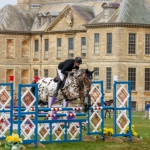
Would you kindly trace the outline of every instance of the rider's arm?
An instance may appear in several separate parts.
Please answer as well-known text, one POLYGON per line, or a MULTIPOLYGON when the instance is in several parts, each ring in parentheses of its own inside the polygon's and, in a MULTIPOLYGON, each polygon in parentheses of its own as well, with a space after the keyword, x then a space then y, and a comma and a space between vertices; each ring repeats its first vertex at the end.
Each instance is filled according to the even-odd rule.
POLYGON ((68 65, 64 66, 61 70, 62 75, 63 74, 67 77, 68 76, 68 72, 67 71, 68 65))
POLYGON ((79 70, 79 67, 76 66, 75 69, 78 70, 79 70))

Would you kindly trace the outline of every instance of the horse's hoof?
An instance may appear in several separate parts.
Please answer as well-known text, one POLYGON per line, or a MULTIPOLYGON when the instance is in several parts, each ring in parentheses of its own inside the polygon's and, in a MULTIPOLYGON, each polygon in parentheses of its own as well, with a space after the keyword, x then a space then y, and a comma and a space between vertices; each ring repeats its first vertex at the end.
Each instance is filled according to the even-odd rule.
POLYGON ((48 120, 48 117, 45 117, 44 120, 48 120))

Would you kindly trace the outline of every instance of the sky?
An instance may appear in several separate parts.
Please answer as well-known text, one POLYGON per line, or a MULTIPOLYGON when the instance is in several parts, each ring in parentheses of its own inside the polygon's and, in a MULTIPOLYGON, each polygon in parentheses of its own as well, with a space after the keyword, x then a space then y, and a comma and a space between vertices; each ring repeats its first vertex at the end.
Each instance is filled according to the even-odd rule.
POLYGON ((0 0, 0 9, 4 7, 5 5, 10 4, 17 4, 17 0, 0 0))

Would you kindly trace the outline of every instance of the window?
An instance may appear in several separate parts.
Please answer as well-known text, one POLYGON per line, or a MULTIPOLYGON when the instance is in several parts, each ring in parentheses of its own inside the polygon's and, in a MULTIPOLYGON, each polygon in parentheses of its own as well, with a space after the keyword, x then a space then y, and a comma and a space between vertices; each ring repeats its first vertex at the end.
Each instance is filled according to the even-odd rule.
POLYGON ((134 33, 130 33, 129 36, 129 43, 128 47, 129 45, 128 49, 128 53, 131 54, 136 54, 136 34, 134 33))
POLYGON ((38 27, 41 27, 42 25, 42 18, 38 18, 38 27))
POLYGON ((145 68, 145 91, 150 91, 150 68, 145 68))
POLYGON ((38 50, 38 44, 39 44, 37 39, 36 41, 35 39, 35 52, 39 51, 38 50))
POLYGON ((61 38, 58 38, 57 41, 57 58, 61 58, 61 47, 62 43, 61 42, 61 38))
POLYGON ((56 17, 57 16, 51 16, 51 21, 53 21, 56 17))
POLYGON ((51 17, 50 15, 48 18, 48 23, 51 23, 52 22, 51 17))
POLYGON ((48 69, 44 69, 44 77, 48 77, 48 69))
POLYGON ((111 81, 112 83, 112 70, 109 66, 109 68, 106 68, 106 90, 111 90, 111 85, 112 87, 111 83, 112 85, 111 81))
POLYGON ((21 56, 24 57, 29 57, 29 40, 22 40, 22 51, 21 56))
POLYGON ((38 59, 38 54, 39 44, 38 40, 35 40, 34 53, 34 58, 38 59))
POLYGON ((132 81, 132 90, 136 90, 136 68, 128 68, 128 80, 132 81))
POLYGON ((81 37, 81 57, 86 57, 86 37, 81 37))
MULTIPOLYGON (((14 76, 14 69, 6 69, 6 82, 10 82, 10 78, 8 77, 13 76, 14 76)), ((15 83, 15 78, 14 81, 15 83)))
POLYGON ((99 33, 95 33, 94 36, 94 54, 99 54, 99 33))
POLYGON ((112 53, 112 33, 107 33, 107 53, 110 54, 112 53))
POLYGON ((110 16, 110 8, 105 8, 104 11, 104 19, 108 19, 110 16))
POLYGON ((150 34, 146 34, 145 37, 145 54, 150 54, 150 34))
POLYGON ((47 39, 43 40, 45 41, 44 44, 45 42, 45 46, 44 57, 46 59, 48 59, 48 55, 49 45, 49 40, 47 39))
MULTIPOLYGON (((13 80, 14 84, 14 89, 15 87, 15 75, 14 77, 15 72, 14 69, 6 69, 6 82, 9 83, 7 82, 11 82, 13 81, 9 79, 11 79, 10 76, 14 76, 13 80)), ((7 86, 6 89, 9 90, 10 90, 10 86, 7 86)), ((1 100, 2 100, 2 99, 1 98, 1 100)))
POLYGON ((7 39, 7 51, 6 56, 9 57, 15 57, 15 46, 14 39, 7 39))
POLYGON ((30 4, 30 8, 40 8, 40 4, 30 4))
POLYGON ((38 76, 38 69, 35 69, 34 72, 34 76, 38 76))
POLYGON ((95 72, 94 73, 94 80, 99 80, 99 68, 94 68, 95 72))
POLYGON ((28 79, 29 81, 29 70, 25 69, 22 69, 21 72, 21 84, 28 84, 29 83, 28 79))
POLYGON ((74 57, 74 38, 69 38, 68 41, 68 45, 69 57, 74 57))
POLYGON ((45 51, 48 51, 49 47, 49 40, 47 39, 45 39, 45 51))
POLYGON ((132 101, 132 110, 134 110, 135 112, 136 108, 136 101, 132 101))

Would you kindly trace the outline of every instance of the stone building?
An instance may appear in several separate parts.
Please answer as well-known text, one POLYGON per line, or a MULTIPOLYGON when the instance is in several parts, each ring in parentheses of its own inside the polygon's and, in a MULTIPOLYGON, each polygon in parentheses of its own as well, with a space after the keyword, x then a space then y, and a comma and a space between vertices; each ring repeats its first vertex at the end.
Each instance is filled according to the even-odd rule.
POLYGON ((94 80, 104 80, 105 100, 112 98, 113 88, 113 79, 118 76, 118 80, 123 81, 132 80, 132 103, 133 109, 140 111, 144 109, 146 101, 150 101, 150 30, 150 0, 79 0, 18 0, 18 5, 7 5, 0 10, 0 82, 9 82, 7 78, 11 75, 14 75, 15 90, 17 91, 17 87, 19 83, 31 83, 34 76, 49 77, 55 77, 58 63, 68 58, 73 58, 80 55, 83 59, 83 64, 81 68, 95 69, 94 80))

